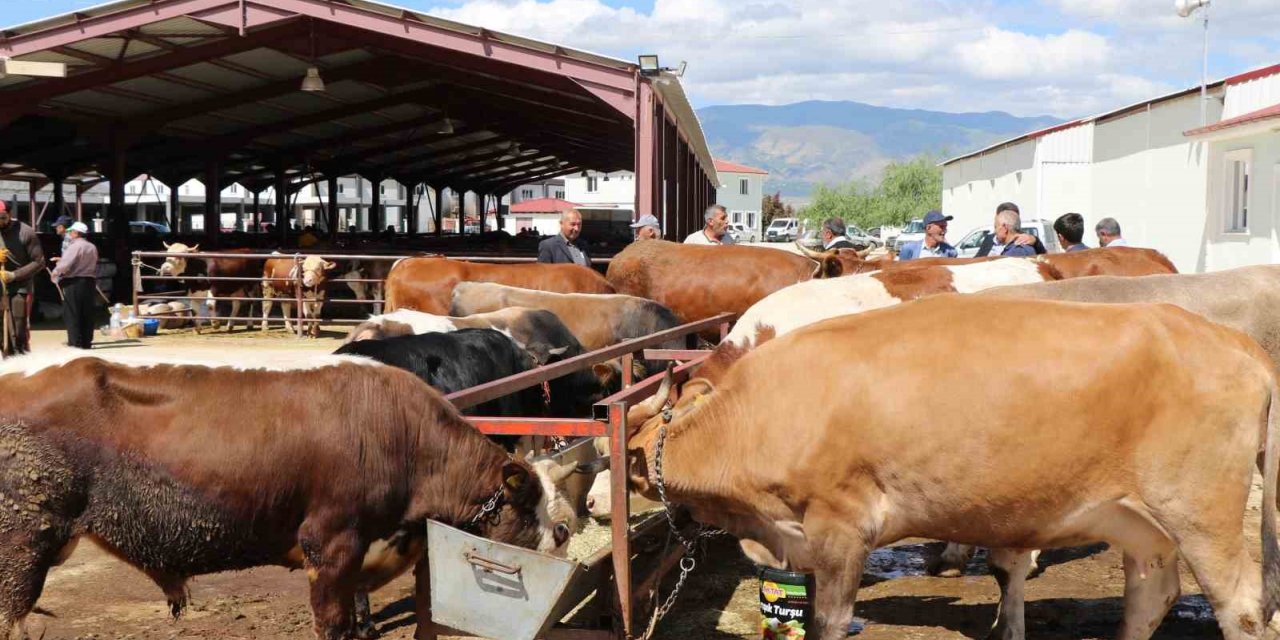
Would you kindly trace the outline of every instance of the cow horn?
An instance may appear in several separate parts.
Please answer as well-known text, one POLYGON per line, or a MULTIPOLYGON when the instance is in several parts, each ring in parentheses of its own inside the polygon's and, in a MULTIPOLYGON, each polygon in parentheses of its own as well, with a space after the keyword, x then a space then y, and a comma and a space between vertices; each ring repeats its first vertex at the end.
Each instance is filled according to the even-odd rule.
POLYGON ((577 470, 578 464, 573 462, 557 465, 550 471, 549 476, 554 484, 560 484, 577 470))
POLYGON ((170 249, 172 245, 169 243, 162 241, 162 243, 166 250, 170 249))
POLYGON ((865 259, 875 248, 869 245, 866 249, 859 251, 855 251, 856 255, 861 259, 865 259))
POLYGON ((639 414, 637 417, 640 422, 644 422, 665 408, 673 383, 673 368, 669 366, 659 389, 654 395, 640 404, 636 405, 635 409, 639 414))
POLYGON ((197 251, 199 247, 199 245, 197 244, 192 246, 188 249, 188 252, 193 253, 197 251))
POLYGON ((831 256, 833 252, 819 252, 809 249, 796 240, 795 244, 805 257, 815 260, 821 261, 831 256))

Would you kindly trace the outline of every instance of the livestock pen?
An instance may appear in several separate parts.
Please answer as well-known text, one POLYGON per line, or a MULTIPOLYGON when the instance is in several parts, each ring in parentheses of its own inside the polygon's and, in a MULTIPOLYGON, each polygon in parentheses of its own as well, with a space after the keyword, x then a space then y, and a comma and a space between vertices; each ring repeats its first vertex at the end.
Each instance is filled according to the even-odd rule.
MULTIPOLYGON (((685 549, 675 544, 650 562, 635 557, 636 541, 660 535, 667 523, 665 513, 655 513, 632 526, 626 516, 612 518, 610 542, 574 568, 558 598, 542 611, 523 609, 499 592, 478 590, 488 602, 469 602, 476 611, 491 611, 509 617, 518 613, 528 618, 518 621, 520 637, 568 638, 605 640, 631 638, 641 629, 638 614, 647 609, 663 577, 680 563, 685 549), (560 618, 595 593, 594 606, 607 610, 596 625, 569 627, 559 624, 560 618), (635 569, 638 562, 648 565, 643 573, 635 569)), ((574 357, 446 396, 460 410, 614 359, 623 359, 623 390, 596 403, 591 419, 468 417, 481 432, 491 435, 513 435, 569 438, 608 437, 610 466, 614 469, 626 469, 627 427, 626 418, 628 407, 653 395, 661 384, 661 373, 637 382, 631 379, 631 361, 635 358, 681 362, 673 370, 677 380, 683 380, 711 352, 695 348, 700 331, 717 330, 724 336, 734 318, 731 314, 722 314, 574 357), (661 349, 655 347, 680 339, 686 340, 688 349, 661 349)), ((439 635, 472 635, 484 632, 485 617, 435 609, 432 616, 452 620, 469 620, 475 624, 470 628, 444 628, 429 620, 419 620, 419 638, 433 640, 439 635)), ((611 474, 611 501, 616 514, 627 514, 631 510, 626 473, 611 474)), ((475 572, 518 574, 520 567, 469 552, 465 559, 475 572)), ((450 576, 451 581, 473 579, 471 575, 461 578, 450 576)), ((437 543, 434 537, 428 542, 434 547, 437 543)))
MULTIPOLYGON (((268 302, 295 305, 294 315, 287 318, 282 308, 280 317, 270 318, 262 317, 261 321, 273 324, 295 322, 297 337, 304 337, 304 323, 317 322, 319 318, 306 318, 304 307, 305 302, 302 264, 309 256, 342 263, 354 261, 394 263, 406 258, 439 257, 469 262, 499 264, 520 264, 537 262, 536 258, 521 256, 470 255, 458 256, 435 253, 388 254, 367 254, 332 252, 253 253, 158 251, 134 251, 131 258, 132 308, 136 317, 143 317, 142 306, 149 301, 165 301, 192 297, 192 290, 178 290, 146 292, 145 283, 178 283, 195 280, 206 284, 243 282, 246 287, 263 282, 264 276, 243 277, 196 275, 164 275, 156 267, 147 263, 147 259, 239 259, 264 262, 274 259, 293 260, 294 267, 288 279, 295 293, 293 297, 266 297, 258 295, 208 296, 211 301, 259 303, 268 302)), ((354 284, 373 285, 382 284, 385 280, 365 277, 328 278, 322 286, 323 290, 354 284)), ((324 299, 323 304, 356 305, 377 309, 386 301, 379 296, 364 297, 358 295, 356 299, 324 299)), ((246 316, 220 316, 216 312, 199 316, 199 321, 251 321, 255 319, 246 312, 246 316)), ((325 322, 354 325, 362 322, 363 318, 328 318, 325 322)), ((593 264, 608 265, 610 258, 592 259, 593 264)), ((174 317, 181 312, 153 314, 157 318, 174 317)), ((192 322, 196 332, 200 332, 200 322, 192 322)), ((272 282, 279 282, 282 278, 272 277, 272 282)))

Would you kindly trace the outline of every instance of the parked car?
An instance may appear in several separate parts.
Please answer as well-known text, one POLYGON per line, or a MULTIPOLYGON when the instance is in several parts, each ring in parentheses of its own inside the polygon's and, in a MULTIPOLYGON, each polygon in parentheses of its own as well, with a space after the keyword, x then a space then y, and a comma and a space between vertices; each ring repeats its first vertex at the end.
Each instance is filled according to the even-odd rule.
POLYGON ((130 221, 129 224, 131 233, 140 234, 152 233, 158 235, 166 235, 170 233, 170 229, 168 225, 160 223, 145 221, 130 221))
POLYGON ((869 248, 873 249, 883 246, 884 243, 876 236, 859 228, 854 225, 846 225, 846 235, 857 250, 863 250, 869 248))
POLYGON ((759 242, 759 236, 757 230, 748 226, 743 223, 729 223, 728 230, 735 241, 739 243, 748 242, 759 242))
POLYGON ((894 241, 894 249, 896 253, 900 253, 904 245, 909 242, 916 241, 923 241, 925 226, 922 219, 917 219, 911 221, 903 228, 894 241))
MULTIPOLYGON (((1021 231, 1038 237, 1049 253, 1055 253, 1061 250, 1057 242, 1057 237, 1052 227, 1052 221, 1034 220, 1024 220, 1021 231)), ((959 256, 963 258, 975 257, 987 236, 994 234, 992 225, 988 225, 970 231, 956 246, 959 256)))
POLYGON ((775 218, 771 223, 765 233, 765 242, 786 242, 795 241, 799 233, 799 222, 797 218, 775 218))

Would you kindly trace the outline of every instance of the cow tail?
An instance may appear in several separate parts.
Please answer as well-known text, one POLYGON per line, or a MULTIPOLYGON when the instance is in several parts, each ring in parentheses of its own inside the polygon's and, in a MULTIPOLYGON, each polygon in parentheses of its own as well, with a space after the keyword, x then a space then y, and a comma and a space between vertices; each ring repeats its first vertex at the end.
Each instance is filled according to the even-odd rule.
POLYGON ((1262 566, 1262 600, 1263 624, 1268 624, 1272 617, 1280 608, 1280 544, 1277 540, 1276 528, 1277 506, 1277 481, 1280 474, 1280 392, 1273 382, 1270 396, 1263 454, 1262 472, 1263 476, 1263 490, 1261 522, 1262 566))

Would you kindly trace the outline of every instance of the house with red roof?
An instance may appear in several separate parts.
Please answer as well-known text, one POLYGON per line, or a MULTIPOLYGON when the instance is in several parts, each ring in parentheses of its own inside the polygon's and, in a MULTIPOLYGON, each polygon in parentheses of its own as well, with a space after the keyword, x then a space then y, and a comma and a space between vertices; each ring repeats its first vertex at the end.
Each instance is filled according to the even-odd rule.
POLYGON ((970 238, 980 239, 980 228, 991 224, 996 206, 1004 201, 1019 204, 1023 219, 1053 220, 1069 211, 1085 216, 1087 245, 1096 246, 1095 224, 1105 216, 1116 219, 1128 244, 1159 249, 1183 272, 1201 272, 1280 262, 1280 65, 1270 65, 1207 84, 1204 99, 1198 86, 1010 138, 943 162, 943 213, 953 216, 950 241, 962 250, 970 238))
POLYGON ((743 234, 739 240, 757 242, 763 239, 763 226, 762 203, 765 194, 764 183, 769 173, 765 170, 721 159, 715 159, 714 164, 721 183, 717 191, 717 202, 726 207, 731 225, 742 225, 743 234))

